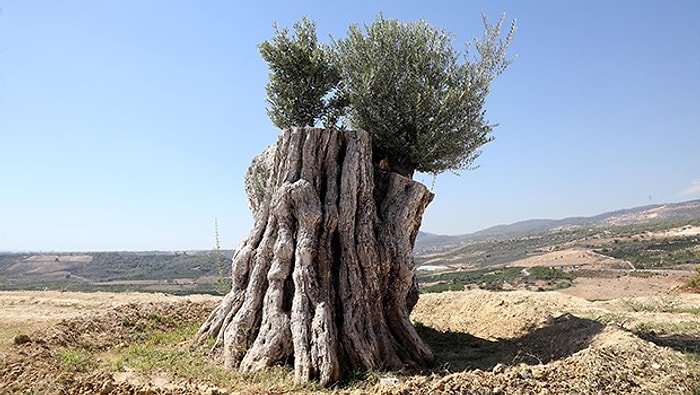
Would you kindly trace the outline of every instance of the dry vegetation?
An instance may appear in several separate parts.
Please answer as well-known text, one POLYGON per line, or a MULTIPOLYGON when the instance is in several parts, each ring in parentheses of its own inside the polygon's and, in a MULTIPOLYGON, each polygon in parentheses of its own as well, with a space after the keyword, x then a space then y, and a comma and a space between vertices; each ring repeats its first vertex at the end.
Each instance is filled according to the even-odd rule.
POLYGON ((438 364, 431 372, 372 372, 363 374, 335 389, 324 390, 311 386, 294 386, 290 368, 280 367, 250 376, 222 370, 218 358, 205 355, 206 347, 191 349, 191 340, 198 326, 217 302, 217 298, 210 296, 177 297, 160 294, 91 294, 51 292, 1 292, 0 299, 3 315, 0 324, 0 373, 0 393, 123 394, 183 394, 320 392, 333 393, 476 393, 697 393, 700 388, 700 295, 679 293, 630 297, 600 301, 591 301, 557 292, 495 292, 472 290, 423 295, 412 316, 421 334, 437 354, 438 364))
MULTIPOLYGON (((565 231, 542 236, 475 243, 444 255, 443 270, 421 273, 423 288, 461 290, 422 295, 411 317, 419 333, 435 353, 437 362, 432 370, 423 372, 364 372, 332 389, 294 385, 292 368, 282 366, 249 375, 223 370, 220 355, 207 355, 210 344, 192 348, 192 338, 221 297, 206 295, 177 296, 146 293, 90 293, 47 291, 0 291, 0 393, 101 394, 338 393, 369 393, 552 394, 567 393, 700 394, 700 295, 692 284, 700 282, 696 259, 700 251, 697 226, 663 227, 653 233, 646 228, 625 227, 612 231, 565 231), (507 292, 481 289, 489 284, 507 292), (479 266, 482 258, 496 265, 479 266)), ((56 263, 55 257, 47 261, 26 259, 36 270, 56 263)), ((60 264, 83 264, 64 259, 60 264)))

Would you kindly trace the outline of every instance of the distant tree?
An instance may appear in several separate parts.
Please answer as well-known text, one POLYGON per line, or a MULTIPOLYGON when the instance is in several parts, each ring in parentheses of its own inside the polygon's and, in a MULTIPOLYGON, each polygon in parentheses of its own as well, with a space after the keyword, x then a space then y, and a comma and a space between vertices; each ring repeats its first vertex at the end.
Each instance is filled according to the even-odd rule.
POLYGON ((275 37, 258 45, 259 49, 270 70, 269 79, 266 89, 268 96, 268 114, 274 125, 282 129, 294 126, 314 126, 316 121, 331 117, 330 123, 335 123, 336 118, 332 117, 327 95, 340 83, 337 71, 331 62, 329 47, 317 41, 316 25, 305 17, 294 24, 294 36, 290 37, 288 29, 279 30, 275 24, 275 37))
POLYGON ((690 288, 700 288, 700 267, 696 267, 695 270, 695 275, 686 280, 686 286, 690 288))
POLYGON ((512 39, 517 25, 513 22, 506 37, 502 39, 500 34, 505 15, 493 26, 484 15, 485 37, 472 41, 477 53, 472 56, 469 43, 463 56, 452 47, 453 36, 443 30, 438 30, 426 22, 405 23, 384 19, 381 15, 363 31, 357 26, 350 26, 347 38, 335 41, 336 64, 343 82, 340 94, 348 104, 349 123, 354 128, 364 129, 372 135, 375 160, 387 159, 392 170, 408 176, 412 175, 414 170, 435 174, 450 170, 468 169, 481 152, 477 149, 492 140, 490 134, 495 126, 486 120, 484 106, 491 82, 513 62, 505 56, 512 39))

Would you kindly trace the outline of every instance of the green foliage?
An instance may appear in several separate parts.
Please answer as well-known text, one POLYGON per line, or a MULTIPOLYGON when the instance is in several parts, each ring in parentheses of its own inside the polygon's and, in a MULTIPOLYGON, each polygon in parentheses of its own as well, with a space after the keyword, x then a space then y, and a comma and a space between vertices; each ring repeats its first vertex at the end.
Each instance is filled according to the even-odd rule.
POLYGON ((292 126, 314 126, 317 120, 331 117, 329 124, 334 124, 336 119, 331 113, 327 98, 330 91, 339 84, 339 75, 330 60, 330 52, 327 46, 317 41, 315 24, 305 17, 294 25, 294 36, 290 38, 288 29, 279 30, 275 25, 275 36, 272 40, 263 42, 259 46, 260 53, 270 68, 269 82, 266 88, 268 96, 268 114, 273 123, 280 128, 286 128, 292 126))
POLYGON ((56 356, 58 364, 64 370, 75 372, 88 372, 97 366, 97 363, 92 353, 87 350, 66 347, 58 349, 56 356))
POLYGON ((506 50, 512 40, 515 29, 514 22, 505 40, 499 37, 504 18, 492 26, 484 16, 486 32, 483 39, 473 41, 478 55, 471 59, 468 48, 461 62, 459 52, 453 48, 451 35, 423 21, 408 23, 385 19, 380 15, 364 32, 357 26, 351 26, 346 39, 335 41, 336 63, 343 81, 341 92, 348 104, 348 118, 353 127, 366 130, 372 134, 376 157, 387 157, 393 165, 410 174, 413 169, 435 174, 448 170, 468 168, 479 155, 478 148, 492 140, 490 134, 494 126, 486 121, 484 106, 490 83, 512 62, 506 58, 506 50))
MULTIPOLYGON (((91 264, 76 268, 73 274, 93 279, 99 279, 105 281, 130 280, 161 279, 165 280, 175 278, 196 278, 206 275, 218 275, 217 259, 214 254, 188 254, 184 253, 172 254, 143 254, 112 252, 94 253, 91 264)), ((230 262, 226 257, 225 261, 230 262)))
POLYGON ((421 290, 422 293, 438 293, 450 291, 460 291, 464 290, 465 284, 458 282, 456 283, 440 283, 428 286, 423 287, 421 290))
POLYGON ((505 268, 487 268, 444 273, 418 277, 419 284, 427 284, 420 289, 424 293, 433 293, 449 291, 460 291, 469 285, 475 285, 483 289, 498 291, 504 289, 504 285, 531 285, 538 281, 548 281, 548 289, 559 289, 569 287, 573 278, 572 274, 557 268, 541 267, 524 268, 520 267, 507 267, 505 268))
POLYGON ((695 268, 695 270, 696 274, 692 277, 687 280, 685 285, 691 288, 700 288, 700 266, 699 266, 695 268))
POLYGON ((334 41, 332 48, 318 43, 314 24, 306 18, 294 25, 295 37, 289 39, 287 30, 276 30, 276 37, 260 45, 260 50, 270 69, 270 80, 267 87, 270 119, 279 128, 294 126, 312 126, 321 119, 327 127, 348 122, 354 128, 366 130, 372 135, 375 161, 387 159, 392 170, 411 176, 415 170, 436 174, 446 171, 469 168, 480 153, 478 148, 492 140, 490 134, 495 126, 486 120, 484 106, 491 82, 513 61, 505 56, 515 31, 515 22, 505 38, 500 38, 503 16, 494 26, 484 17, 485 33, 483 38, 474 40, 475 55, 471 56, 469 44, 463 55, 452 47, 453 36, 423 21, 408 23, 385 19, 381 15, 363 31, 356 25, 350 27, 347 38, 334 41))
POLYGON ((80 253, 92 257, 90 262, 70 261, 71 253, 59 254, 61 260, 66 257, 65 265, 53 265, 49 263, 39 263, 28 266, 26 260, 35 255, 31 254, 0 254, 0 290, 38 290, 45 289, 90 292, 100 291, 115 292, 166 292, 176 294, 204 293, 221 294, 223 289, 230 289, 231 259, 232 250, 220 250, 218 251, 195 251, 186 253, 158 252, 110 252, 80 253), (26 269, 37 265, 42 269, 33 271, 26 269))

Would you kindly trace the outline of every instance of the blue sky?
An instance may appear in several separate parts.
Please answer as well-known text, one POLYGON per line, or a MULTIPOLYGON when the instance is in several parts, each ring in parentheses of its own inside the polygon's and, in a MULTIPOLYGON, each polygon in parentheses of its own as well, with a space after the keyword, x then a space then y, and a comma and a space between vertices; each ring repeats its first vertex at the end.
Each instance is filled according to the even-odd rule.
MULTIPOLYGON (((423 231, 453 235, 526 219, 592 215, 619 208, 700 198, 700 2, 694 0, 660 1, 362 1, 348 2, 304 1, 75 1, 0 0, 0 251, 153 250, 205 249, 214 247, 214 218, 218 218, 222 248, 235 248, 253 224, 241 183, 250 159, 279 135, 265 114, 266 66, 255 46, 273 35, 273 22, 286 27, 305 15, 317 22, 319 38, 343 37, 350 23, 371 23, 378 13, 407 22, 423 19, 456 35, 456 47, 482 33, 481 12, 494 21, 504 12, 519 23, 512 51, 519 58, 494 84, 487 106, 488 119, 499 124, 493 142, 483 147, 478 169, 457 175, 446 173, 434 180, 436 197, 424 216, 423 231)), ((417 174, 416 179, 430 185, 432 178, 417 174)))

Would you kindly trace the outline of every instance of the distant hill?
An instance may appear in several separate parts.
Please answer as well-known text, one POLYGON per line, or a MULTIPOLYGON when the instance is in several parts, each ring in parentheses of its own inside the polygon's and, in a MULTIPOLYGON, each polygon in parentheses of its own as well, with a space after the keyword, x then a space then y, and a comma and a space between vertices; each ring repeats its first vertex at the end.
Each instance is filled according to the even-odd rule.
POLYGON ((215 251, 183 251, 177 252, 157 251, 87 252, 65 253, 0 253, 0 290, 29 289, 61 289, 89 291, 100 290, 113 291, 134 290, 179 293, 204 292, 217 292, 220 279, 227 279, 231 272, 231 264, 232 250, 215 251))
POLYGON ((506 225, 499 225, 469 234, 459 235, 439 235, 423 232, 419 232, 416 242, 415 249, 416 254, 422 254, 450 249, 469 241, 491 239, 511 238, 544 233, 555 230, 566 229, 589 228, 643 224, 655 222, 690 220, 700 218, 700 200, 692 200, 684 202, 650 205, 613 211, 590 217, 573 217, 561 219, 533 219, 506 225))
MULTIPOLYGON (((221 250, 222 257, 217 257, 214 251, 189 251, 171 252, 163 251, 117 252, 41 253, 32 252, 0 253, 0 290, 31 289, 104 290, 108 291, 131 290, 178 293, 220 292, 220 280, 230 278, 232 250, 221 250)), ((536 219, 491 227, 471 234, 450 236, 419 232, 416 242, 415 251, 419 265, 451 264, 457 262, 470 262, 479 267, 491 266, 540 254, 547 248, 582 237, 587 237, 588 230, 630 226, 658 223, 664 225, 700 220, 700 199, 686 202, 652 205, 610 212, 591 217, 575 217, 556 220, 536 219)), ((615 251, 611 254, 626 254, 630 251, 615 251)), ((643 233, 646 229, 630 229, 643 233)))

